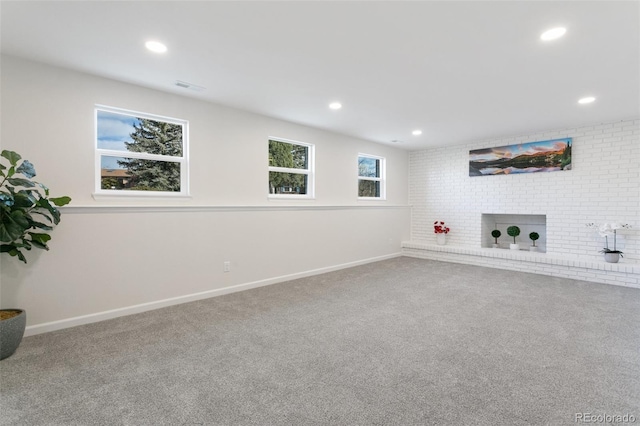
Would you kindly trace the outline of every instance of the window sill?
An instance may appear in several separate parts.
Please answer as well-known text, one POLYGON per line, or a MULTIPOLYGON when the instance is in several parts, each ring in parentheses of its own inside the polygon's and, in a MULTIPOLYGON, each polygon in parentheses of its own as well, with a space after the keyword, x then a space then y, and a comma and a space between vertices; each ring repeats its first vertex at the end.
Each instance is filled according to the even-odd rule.
POLYGON ((166 200, 170 199, 183 200, 193 199, 190 195, 186 194, 166 193, 139 193, 93 193, 92 198, 97 201, 107 201, 144 200, 149 200, 160 199, 166 200))
POLYGON ((270 200, 298 200, 302 201, 307 200, 315 200, 315 197, 307 195, 297 195, 277 194, 269 194, 267 198, 270 200))

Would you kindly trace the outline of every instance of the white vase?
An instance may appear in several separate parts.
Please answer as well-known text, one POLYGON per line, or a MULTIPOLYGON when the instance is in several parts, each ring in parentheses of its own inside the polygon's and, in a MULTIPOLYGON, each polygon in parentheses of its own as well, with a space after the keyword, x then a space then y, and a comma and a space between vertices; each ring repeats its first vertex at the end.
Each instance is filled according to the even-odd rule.
POLYGON ((439 245, 445 245, 446 243, 446 234, 440 233, 441 234, 436 234, 436 238, 438 246, 439 245))
POLYGON ((510 249, 513 250, 518 250, 520 249, 519 244, 517 244, 511 243, 510 245, 510 249))
POLYGON ((538 251, 538 247, 536 246, 530 246, 529 248, 530 252, 536 252, 538 251))
POLYGON ((498 248, 500 247, 499 244, 495 243, 493 243, 492 246, 492 248, 498 248))

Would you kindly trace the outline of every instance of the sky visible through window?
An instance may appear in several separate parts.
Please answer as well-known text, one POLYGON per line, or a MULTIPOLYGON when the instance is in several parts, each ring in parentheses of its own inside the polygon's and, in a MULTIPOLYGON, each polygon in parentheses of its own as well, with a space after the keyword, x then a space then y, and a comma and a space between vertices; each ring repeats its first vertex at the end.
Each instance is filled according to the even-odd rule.
MULTIPOLYGON (((139 122, 138 118, 131 116, 98 110, 97 113, 97 143, 99 149, 105 149, 123 151, 127 152, 124 142, 133 142, 130 135, 134 130, 133 126, 139 122)), ((116 169, 121 169, 117 162, 120 158, 102 156, 101 168, 116 169)))
POLYGON ((379 160, 374 158, 363 157, 359 157, 359 176, 364 177, 379 177, 379 170, 378 165, 379 160))

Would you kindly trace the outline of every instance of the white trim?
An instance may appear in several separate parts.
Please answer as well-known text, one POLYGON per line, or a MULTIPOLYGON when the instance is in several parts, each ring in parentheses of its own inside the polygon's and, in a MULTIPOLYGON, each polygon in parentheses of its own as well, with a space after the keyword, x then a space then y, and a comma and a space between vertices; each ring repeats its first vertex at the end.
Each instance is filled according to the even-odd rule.
POLYGON ((104 149, 99 149, 101 156, 114 157, 122 157, 144 159, 155 161, 172 162, 180 163, 183 161, 183 157, 178 157, 168 156, 157 154, 153 154, 141 152, 135 152, 123 151, 104 149))
POLYGON ((269 171, 272 172, 288 173, 309 175, 310 173, 309 169, 303 169, 289 168, 281 167, 269 166, 269 171))
POLYGON ((388 205, 383 205, 273 205, 253 206, 247 205, 225 206, 203 205, 198 206, 190 205, 189 206, 181 205, 176 206, 170 205, 165 206, 151 205, 75 205, 58 207, 62 214, 124 213, 154 213, 181 212, 185 213, 192 212, 232 212, 255 211, 312 211, 335 210, 379 209, 411 209, 410 205, 388 205))
POLYGON ((189 169, 189 121, 187 120, 113 107, 104 105, 96 104, 94 109, 95 179, 94 198, 108 199, 112 196, 131 198, 141 197, 145 198, 149 197, 149 191, 122 190, 104 190, 101 186, 102 157, 115 157, 136 158, 157 161, 175 162, 180 164, 180 192, 152 191, 152 197, 173 197, 177 196, 188 197, 190 192, 189 169), (131 117, 148 119, 182 126, 182 157, 145 153, 141 153, 98 148, 98 111, 124 115, 131 117))
MULTIPOLYGON (((273 194, 268 192, 267 197, 275 199, 279 198, 301 200, 311 200, 315 199, 315 145, 310 143, 302 142, 289 139, 272 136, 269 136, 267 142, 273 141, 302 146, 307 147, 307 169, 298 169, 272 166, 268 165, 268 172, 273 172, 307 175, 307 181, 306 194, 273 194)), ((267 156, 268 154, 268 146, 267 148, 267 156)))
POLYGON ((278 199, 299 200, 303 199, 304 200, 315 200, 315 197, 306 195, 307 194, 270 194, 272 193, 268 194, 268 199, 273 200, 278 199))
POLYGON ((358 184, 360 180, 365 180, 377 182, 380 182, 380 197, 365 197, 359 196, 356 198, 360 201, 382 201, 386 200, 386 158, 380 156, 362 153, 358 153, 357 157, 358 165, 359 166, 359 161, 360 157, 374 159, 379 161, 380 166, 380 175, 376 177, 372 177, 360 176, 360 171, 358 166, 357 174, 358 184))
POLYGON ((92 198, 97 201, 107 201, 122 200, 120 201, 131 200, 132 198, 147 199, 182 199, 187 200, 193 197, 187 194, 182 194, 178 192, 146 191, 134 191, 130 190, 128 191, 117 191, 109 192, 105 191, 98 193, 92 193, 92 198))
POLYGON ((386 201, 386 198, 380 197, 357 197, 358 201, 386 201))
POLYGON ((178 118, 155 114, 138 111, 115 107, 105 105, 101 104, 95 104, 95 109, 113 113, 133 116, 143 118, 154 120, 160 119, 163 121, 168 123, 181 125, 188 121, 183 119, 178 118))
POLYGON ((25 329, 25 337, 63 329, 97 322, 153 310, 175 305, 219 296, 301 278, 312 276, 393 258, 400 257, 402 253, 395 253, 386 255, 310 270, 232 286, 151 302, 81 316, 29 326, 25 329))

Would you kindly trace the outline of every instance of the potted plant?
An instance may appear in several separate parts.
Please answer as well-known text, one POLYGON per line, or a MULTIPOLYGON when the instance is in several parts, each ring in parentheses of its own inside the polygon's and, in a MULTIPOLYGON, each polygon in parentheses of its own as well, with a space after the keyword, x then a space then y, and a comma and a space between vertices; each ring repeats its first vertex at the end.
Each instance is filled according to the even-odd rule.
POLYGON ((625 229, 631 228, 631 225, 614 222, 612 223, 604 223, 600 225, 596 225, 595 223, 590 223, 586 225, 591 228, 596 229, 600 235, 605 237, 605 247, 599 252, 604 254, 605 261, 609 263, 617 263, 619 259, 624 257, 623 252, 617 249, 617 231, 621 229, 625 229), (613 235, 613 250, 609 249, 608 244, 608 236, 613 235))
POLYGON ((497 229, 496 229, 491 232, 492 237, 495 239, 495 243, 493 244, 493 248, 499 248, 498 238, 501 236, 501 231, 497 229))
POLYGON ((516 243, 516 237, 521 234, 520 233, 520 228, 517 226, 511 226, 507 228, 507 232, 509 236, 513 237, 514 241, 514 243, 510 244, 510 249, 513 250, 519 250, 519 244, 516 243))
MULTIPOLYGON (((49 189, 44 185, 33 180, 36 175, 33 165, 27 160, 21 161, 21 156, 13 151, 3 150, 0 155, 0 252, 16 257, 23 262, 27 263, 23 250, 29 251, 34 247, 40 249, 49 250, 47 243, 51 238, 47 232, 60 222, 60 211, 56 208, 65 205, 72 200, 68 197, 49 197, 49 189)), ((14 353, 21 341, 26 324, 26 312, 21 309, 0 309, 0 359, 4 359, 14 353)))
POLYGON ((537 232, 531 232, 529 235, 529 237, 532 241, 532 246, 530 246, 530 251, 537 251, 536 240, 538 240, 540 236, 539 235, 537 232))
POLYGON ((450 232, 450 228, 445 226, 445 222, 443 221, 435 221, 434 224, 434 232, 436 235, 437 240, 437 244, 441 245, 445 245, 446 243, 446 235, 450 232))

